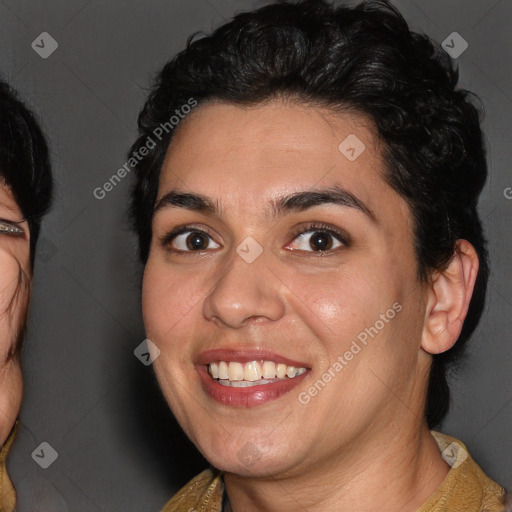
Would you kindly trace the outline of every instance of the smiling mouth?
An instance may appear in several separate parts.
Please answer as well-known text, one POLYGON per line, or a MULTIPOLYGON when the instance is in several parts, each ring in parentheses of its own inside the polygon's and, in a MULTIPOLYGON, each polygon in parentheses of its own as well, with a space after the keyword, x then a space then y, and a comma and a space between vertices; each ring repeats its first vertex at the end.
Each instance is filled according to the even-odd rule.
POLYGON ((277 400, 287 394, 304 380, 312 370, 304 363, 287 359, 267 351, 257 350, 234 350, 218 349, 205 352, 198 357, 196 367, 203 389, 207 395, 215 401, 227 406, 239 408, 249 408, 263 405, 277 400))
POLYGON ((233 361, 220 361, 212 362, 206 365, 209 375, 218 383, 224 386, 241 388, 246 387, 265 385, 293 379, 305 373, 308 369, 304 367, 297 367, 265 360, 251 361, 244 363, 233 361))

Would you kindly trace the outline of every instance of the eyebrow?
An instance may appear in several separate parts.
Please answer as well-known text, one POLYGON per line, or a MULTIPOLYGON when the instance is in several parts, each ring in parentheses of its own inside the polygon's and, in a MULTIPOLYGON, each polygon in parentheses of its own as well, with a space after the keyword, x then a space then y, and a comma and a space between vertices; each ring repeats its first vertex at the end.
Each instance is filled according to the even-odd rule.
MULTIPOLYGON (((332 204, 356 209, 365 214, 372 222, 377 223, 377 219, 373 211, 352 193, 337 185, 324 188, 312 189, 293 193, 270 201, 270 216, 275 219, 293 212, 301 212, 320 205, 332 204)), ((153 215, 160 210, 168 208, 181 208, 209 215, 221 216, 221 208, 218 202, 200 194, 184 192, 177 190, 170 190, 156 204, 153 211, 153 215)))

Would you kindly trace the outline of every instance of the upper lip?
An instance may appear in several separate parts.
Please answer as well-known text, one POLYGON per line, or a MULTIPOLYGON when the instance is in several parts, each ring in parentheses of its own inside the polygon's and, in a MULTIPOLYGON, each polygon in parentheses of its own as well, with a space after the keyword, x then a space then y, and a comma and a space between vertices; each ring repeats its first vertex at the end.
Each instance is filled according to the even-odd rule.
POLYGON ((271 361, 289 366, 309 368, 307 363, 288 358, 268 350, 257 348, 253 349, 247 348, 218 348, 205 351, 199 354, 195 362, 200 365, 206 365, 213 362, 222 361, 231 362, 229 361, 244 363, 254 361, 271 361))

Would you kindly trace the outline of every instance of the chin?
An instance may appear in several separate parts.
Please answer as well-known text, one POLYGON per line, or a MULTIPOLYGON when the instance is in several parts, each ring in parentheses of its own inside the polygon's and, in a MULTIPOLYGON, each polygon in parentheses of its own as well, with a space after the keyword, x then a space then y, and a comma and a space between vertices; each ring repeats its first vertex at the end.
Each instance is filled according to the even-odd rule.
POLYGON ((293 463, 290 457, 290 452, 291 448, 284 443, 279 443, 279 450, 267 445, 263 445, 253 438, 252 442, 249 435, 246 442, 241 438, 235 443, 231 443, 230 446, 217 446, 212 450, 211 443, 204 451, 201 446, 197 446, 207 460, 216 468, 222 471, 245 477, 260 478, 268 477, 285 472, 290 469, 290 464, 293 463))

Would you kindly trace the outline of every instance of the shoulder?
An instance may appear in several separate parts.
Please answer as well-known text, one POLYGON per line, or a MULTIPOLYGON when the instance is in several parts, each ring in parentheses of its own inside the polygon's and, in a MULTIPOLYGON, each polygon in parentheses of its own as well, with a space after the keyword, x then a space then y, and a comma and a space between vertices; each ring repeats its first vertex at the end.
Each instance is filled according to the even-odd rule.
POLYGON ((16 494, 11 480, 7 472, 6 461, 12 444, 15 437, 18 425, 18 419, 16 422, 0 451, 0 511, 9 512, 14 511, 16 500, 16 494))
POLYGON ((178 492, 163 508, 162 512, 220 512, 222 507, 222 501, 224 486, 221 472, 215 469, 207 469, 202 472, 191 480, 182 488, 178 492))
POLYGON ((444 459, 452 467, 442 484, 418 512, 442 512, 446 511, 461 512, 481 512, 485 511, 500 512, 505 512, 505 489, 489 478, 472 458, 464 444, 455 438, 436 432, 432 432, 444 459))

